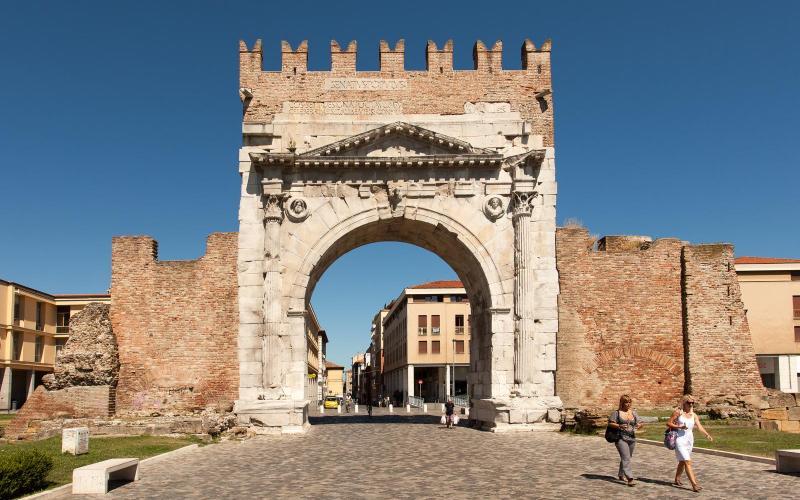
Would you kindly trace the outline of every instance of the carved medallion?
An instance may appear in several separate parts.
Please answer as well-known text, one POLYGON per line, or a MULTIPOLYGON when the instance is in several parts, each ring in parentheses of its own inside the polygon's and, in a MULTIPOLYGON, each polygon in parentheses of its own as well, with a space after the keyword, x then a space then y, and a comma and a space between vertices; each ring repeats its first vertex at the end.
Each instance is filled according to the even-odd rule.
POLYGON ((309 215, 308 203, 302 198, 297 197, 291 200, 286 208, 286 216, 293 222, 301 222, 306 219, 309 215))
POLYGON ((486 217, 491 221, 495 221, 501 217, 505 214, 505 207, 502 199, 498 196, 492 196, 487 198, 483 205, 483 211, 486 217))

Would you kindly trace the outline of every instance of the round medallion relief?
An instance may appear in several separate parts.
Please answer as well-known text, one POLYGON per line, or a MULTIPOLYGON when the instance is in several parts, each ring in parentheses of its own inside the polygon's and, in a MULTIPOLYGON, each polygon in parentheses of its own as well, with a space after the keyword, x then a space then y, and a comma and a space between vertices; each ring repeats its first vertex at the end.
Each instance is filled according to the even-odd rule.
POLYGON ((505 207, 502 198, 498 196, 492 196, 487 198, 483 206, 483 211, 487 218, 492 221, 495 221, 501 217, 505 214, 505 207))
POLYGON ((304 199, 300 198, 293 198, 288 204, 286 208, 286 214, 289 219, 294 222, 300 222, 306 219, 309 215, 308 204, 304 199))

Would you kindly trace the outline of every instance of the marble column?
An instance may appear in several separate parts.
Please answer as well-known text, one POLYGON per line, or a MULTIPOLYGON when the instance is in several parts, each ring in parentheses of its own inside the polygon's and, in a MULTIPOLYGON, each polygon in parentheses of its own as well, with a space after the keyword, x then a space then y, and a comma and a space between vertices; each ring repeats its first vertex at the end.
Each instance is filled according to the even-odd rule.
POLYGON ((536 193, 515 191, 513 195, 514 258, 515 270, 514 309, 515 318, 514 383, 521 388, 534 383, 536 379, 534 362, 535 352, 533 317, 534 299, 533 295, 534 273, 531 264, 531 259, 533 247, 533 238, 531 226, 531 216, 536 193))
POLYGON ((263 389, 270 399, 278 395, 273 392, 280 391, 283 384, 282 359, 284 350, 280 336, 282 318, 280 297, 281 291, 280 256, 280 230, 283 219, 283 203, 286 197, 284 193, 264 195, 265 225, 264 250, 264 302, 263 306, 264 320, 264 331, 262 343, 263 389))

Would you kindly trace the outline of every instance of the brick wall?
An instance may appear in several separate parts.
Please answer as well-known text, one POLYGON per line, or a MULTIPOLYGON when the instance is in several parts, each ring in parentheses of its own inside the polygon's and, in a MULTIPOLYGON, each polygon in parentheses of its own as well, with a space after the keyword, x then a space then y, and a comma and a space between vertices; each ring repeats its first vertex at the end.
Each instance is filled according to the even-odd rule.
POLYGON ((733 260, 733 246, 724 244, 684 246, 683 257, 685 280, 687 362, 688 366, 687 391, 705 398, 726 395, 744 396, 765 393, 759 374, 752 341, 747 323, 733 260))
MULTIPOLYGON (((426 48, 427 69, 422 71, 406 71, 404 61, 404 44, 402 40, 391 46, 385 42, 380 43, 380 71, 355 71, 357 43, 351 42, 345 50, 335 41, 331 43, 332 71, 309 71, 307 65, 309 47, 304 42, 295 48, 283 41, 281 51, 281 71, 262 71, 263 48, 260 39, 250 50, 244 42, 240 42, 240 88, 251 89, 252 97, 246 99, 243 121, 247 123, 270 122, 274 114, 282 111, 283 102, 388 102, 397 104, 403 109, 399 114, 463 114, 466 102, 510 102, 512 111, 519 111, 524 119, 532 124, 531 133, 543 136, 545 146, 553 146, 553 115, 550 55, 551 45, 548 40, 537 48, 529 40, 521 45, 522 70, 502 69, 503 45, 500 41, 489 48, 479 41, 472 48, 474 64, 473 70, 453 70, 453 43, 448 41, 440 50, 435 43, 429 42, 426 48), (325 88, 325 80, 332 78, 382 78, 406 80, 404 89, 341 90, 325 88)), ((276 46, 267 56, 277 58, 279 52, 276 46)))
POLYGON ((681 242, 671 238, 648 243, 639 238, 607 237, 604 251, 593 250, 594 241, 584 228, 559 228, 557 232, 557 264, 560 286, 557 355, 556 390, 566 407, 614 407, 622 393, 631 394, 636 408, 673 406, 682 393, 684 384, 681 309, 681 242), (650 248, 640 249, 643 244, 650 248))
POLYGON ((733 266, 733 248, 729 245, 688 245, 676 239, 663 239, 652 242, 647 237, 627 236, 610 236, 595 242, 584 228, 559 228, 557 232, 557 265, 560 282, 557 391, 567 407, 609 408, 615 406, 621 393, 631 394, 636 407, 674 407, 685 390, 705 402, 722 395, 748 396, 764 394, 733 266))
POLYGON ((119 414, 190 410, 210 406, 229 406, 238 395, 238 361, 237 354, 238 306, 236 263, 237 247, 237 233, 215 233, 208 237, 206 255, 196 260, 158 262, 157 257, 157 244, 151 237, 115 237, 112 244, 112 295, 111 318, 118 345, 121 368, 117 388, 116 409, 119 414))
POLYGON ((9 439, 22 439, 36 434, 37 422, 61 418, 78 418, 109 417, 111 386, 87 386, 71 387, 54 391, 48 391, 42 386, 38 387, 5 429, 5 436, 9 439))

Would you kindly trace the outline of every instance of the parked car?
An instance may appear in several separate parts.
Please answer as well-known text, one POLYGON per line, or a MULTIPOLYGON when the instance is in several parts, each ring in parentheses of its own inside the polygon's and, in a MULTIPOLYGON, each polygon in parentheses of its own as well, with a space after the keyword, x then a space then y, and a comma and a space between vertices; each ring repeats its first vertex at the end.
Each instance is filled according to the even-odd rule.
POLYGON ((339 405, 339 399, 335 396, 326 396, 323 404, 325 409, 336 409, 339 405))

